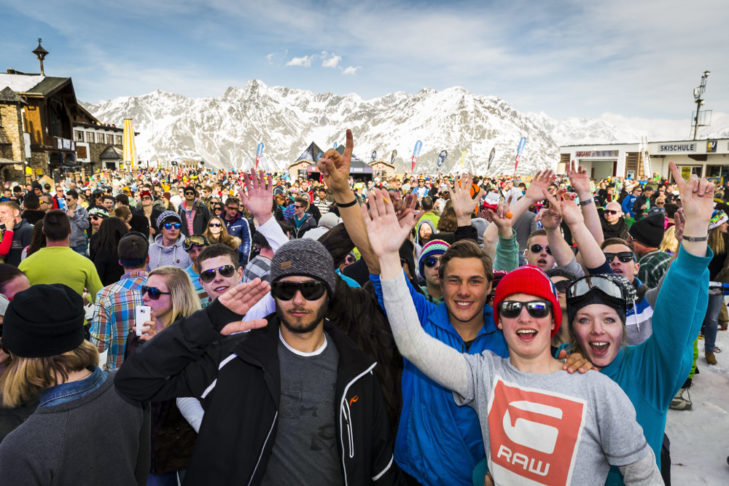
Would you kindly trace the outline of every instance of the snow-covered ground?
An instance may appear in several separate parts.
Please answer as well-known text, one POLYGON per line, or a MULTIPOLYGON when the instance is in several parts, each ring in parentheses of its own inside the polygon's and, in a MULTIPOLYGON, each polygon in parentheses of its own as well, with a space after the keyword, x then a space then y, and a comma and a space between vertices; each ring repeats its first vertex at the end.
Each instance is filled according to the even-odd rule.
POLYGON ((693 378, 693 384, 690 390, 693 406, 691 411, 668 411, 667 433, 671 442, 672 472, 672 482, 673 486, 688 485, 729 485, 729 466, 726 459, 729 454, 729 331, 719 331, 716 345, 724 352, 717 354, 718 366, 709 366, 704 359, 703 341, 699 341, 699 357, 697 363, 701 372, 693 378))

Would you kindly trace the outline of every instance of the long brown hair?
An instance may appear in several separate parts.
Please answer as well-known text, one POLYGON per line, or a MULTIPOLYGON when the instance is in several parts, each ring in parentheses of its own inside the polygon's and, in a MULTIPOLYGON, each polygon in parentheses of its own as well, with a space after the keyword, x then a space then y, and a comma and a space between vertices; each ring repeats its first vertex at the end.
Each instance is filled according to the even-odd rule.
POLYGON ((204 234, 208 240, 212 244, 217 243, 221 243, 226 245, 232 248, 237 250, 238 246, 239 246, 238 239, 230 235, 227 231, 225 223, 221 217, 214 216, 210 218, 209 222, 204 234), (218 220, 221 225, 221 232, 217 240, 212 234, 209 226, 214 220, 218 220))

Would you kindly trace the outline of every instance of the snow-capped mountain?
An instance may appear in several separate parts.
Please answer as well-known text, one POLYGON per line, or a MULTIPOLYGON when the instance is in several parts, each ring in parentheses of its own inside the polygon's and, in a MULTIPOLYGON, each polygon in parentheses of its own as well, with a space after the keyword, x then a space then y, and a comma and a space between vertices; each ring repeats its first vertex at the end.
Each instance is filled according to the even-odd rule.
POLYGON ((206 165, 221 168, 247 168, 254 164, 257 144, 262 141, 265 145, 263 168, 280 170, 295 161, 312 141, 324 150, 335 143, 344 144, 344 129, 351 128, 355 138, 355 154, 368 162, 374 150, 378 160, 390 161, 392 152, 396 149, 395 165, 402 170, 410 170, 410 160, 415 142, 420 139, 423 145, 415 172, 437 172, 437 156, 444 148, 449 154, 440 172, 470 170, 484 174, 491 149, 495 148, 496 157, 488 173, 511 173, 519 139, 527 136, 527 144, 521 156, 518 173, 531 173, 557 164, 559 144, 596 142, 600 143, 638 141, 642 135, 655 135, 656 127, 641 128, 618 115, 605 115, 598 119, 573 119, 558 121, 542 113, 520 113, 498 97, 473 95, 459 86, 439 91, 424 89, 414 94, 398 92, 366 101, 354 94, 344 96, 279 87, 270 87, 255 79, 242 88, 228 88, 222 96, 214 98, 191 98, 158 90, 142 96, 118 98, 85 107, 101 121, 121 126, 124 118, 131 118, 139 135, 136 140, 138 159, 152 162, 179 159, 205 160, 206 165), (464 163, 460 164, 462 151, 464 163))

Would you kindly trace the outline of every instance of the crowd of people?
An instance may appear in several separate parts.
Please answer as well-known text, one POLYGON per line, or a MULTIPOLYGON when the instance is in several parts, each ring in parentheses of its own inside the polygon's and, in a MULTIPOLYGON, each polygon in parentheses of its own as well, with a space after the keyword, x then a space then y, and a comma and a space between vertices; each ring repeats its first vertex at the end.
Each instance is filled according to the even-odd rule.
POLYGON ((348 484, 465 485, 503 484, 642 485, 671 484, 670 442, 664 431, 668 409, 691 411, 690 386, 700 366, 717 365, 716 334, 728 324, 722 282, 729 282, 727 189, 695 176, 686 181, 671 163, 671 178, 591 180, 584 170, 571 165, 563 176, 547 170, 525 178, 486 175, 377 177, 369 181, 354 181, 349 171, 354 140, 349 130, 344 150, 328 150, 318 161, 319 178, 195 168, 145 169, 129 172, 99 171, 90 177, 71 174, 54 183, 6 184, 0 204, 0 339, 0 480, 5 484, 190 484, 348 484))

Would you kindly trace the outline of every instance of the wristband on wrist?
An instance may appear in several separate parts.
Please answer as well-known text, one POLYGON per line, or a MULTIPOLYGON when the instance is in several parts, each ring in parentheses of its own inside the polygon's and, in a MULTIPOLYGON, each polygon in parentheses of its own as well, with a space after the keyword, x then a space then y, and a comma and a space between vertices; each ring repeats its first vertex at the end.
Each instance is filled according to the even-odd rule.
POLYGON ((337 207, 342 208, 347 208, 353 206, 357 203, 357 201, 356 196, 351 202, 345 203, 336 203, 337 207))
POLYGON ((586 206, 592 203, 594 203, 594 200, 591 196, 590 198, 584 200, 580 200, 579 205, 584 206, 586 206))
POLYGON ((682 239, 689 242, 697 242, 708 241, 708 236, 694 237, 684 235, 683 234, 682 239))

